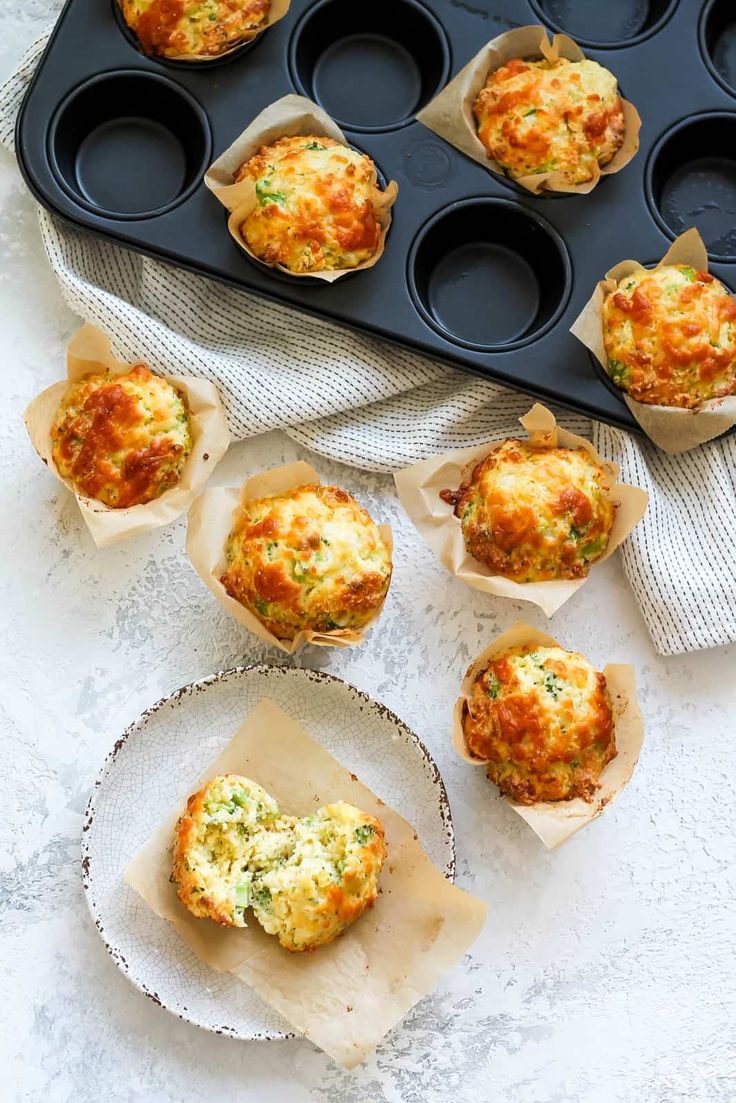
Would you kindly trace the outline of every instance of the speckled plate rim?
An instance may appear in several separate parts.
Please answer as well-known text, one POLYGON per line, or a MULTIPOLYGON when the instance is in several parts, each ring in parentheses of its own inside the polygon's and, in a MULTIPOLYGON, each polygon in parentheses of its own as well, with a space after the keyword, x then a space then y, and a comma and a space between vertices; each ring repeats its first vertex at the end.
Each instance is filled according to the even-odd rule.
POLYGON ((413 746, 430 770, 432 784, 437 788, 438 810, 448 854, 443 872, 447 879, 454 883, 456 871, 456 850, 454 826, 445 784, 434 757, 423 742, 395 712, 353 684, 328 672, 302 667, 262 663, 231 667, 186 684, 157 700, 126 727, 104 759, 87 802, 82 825, 81 857, 82 883, 85 899, 96 929, 109 955, 130 984, 157 1005, 177 1018, 212 1033, 244 1041, 276 1041, 294 1039, 296 1032, 272 1030, 249 1033, 225 1025, 216 1027, 189 1012, 183 1013, 175 1006, 166 1002, 140 978, 132 972, 123 953, 108 940, 92 895, 93 879, 91 872, 91 843, 97 797, 103 789, 113 764, 131 736, 144 732, 148 720, 162 709, 178 701, 186 695, 235 677, 240 677, 249 673, 260 674, 277 673, 322 682, 336 683, 394 724, 404 737, 408 746, 413 746))

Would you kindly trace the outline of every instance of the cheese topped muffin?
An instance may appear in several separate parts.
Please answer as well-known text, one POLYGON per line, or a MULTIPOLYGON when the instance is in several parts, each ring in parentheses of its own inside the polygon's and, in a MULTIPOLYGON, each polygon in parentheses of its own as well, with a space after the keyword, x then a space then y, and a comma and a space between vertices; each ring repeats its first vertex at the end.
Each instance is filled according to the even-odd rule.
POLYGON ((255 614, 271 633, 282 639, 292 639, 302 629, 322 632, 363 627, 380 607, 388 591, 392 568, 390 551, 372 518, 348 493, 338 487, 307 484, 277 495, 242 503, 226 545, 227 567, 221 579, 228 594, 255 614))
POLYGON ((736 394, 736 303, 725 287, 711 275, 681 264, 634 272, 620 281, 617 290, 605 298, 603 305, 603 334, 610 378, 638 402, 691 409, 708 400, 736 394))
POLYGON ((290 851, 292 840, 290 829, 295 819, 280 816, 277 802, 256 783, 245 777, 231 774, 217 776, 189 798, 186 810, 177 824, 173 852, 173 879, 177 884, 179 897, 189 910, 198 917, 209 917, 224 926, 246 926, 245 911, 254 901, 254 875, 290 851))
POLYGON ((514 58, 490 74, 473 107, 479 138, 490 158, 496 161, 514 178, 540 173, 559 173, 567 186, 582 184, 593 179, 599 168, 609 163, 623 143, 625 124, 616 78, 606 69, 593 60, 570 61, 563 58, 554 61, 514 58))
POLYGON ((267 23, 272 0, 119 0, 125 21, 138 38, 142 48, 148 54, 174 58, 182 56, 203 57, 215 57, 253 38, 267 23))
POLYGON ((245 927, 248 907, 269 934, 275 934, 282 946, 293 952, 310 950, 333 940, 375 902, 378 892, 378 878, 387 852, 381 822, 352 805, 340 802, 320 808, 315 814, 302 818, 280 814, 276 801, 255 782, 241 775, 221 775, 210 780, 201 790, 191 796, 175 830, 172 875, 181 901, 196 917, 209 918, 224 926, 245 927))
POLYGON ((292 952, 310 950, 331 941, 373 904, 378 894, 378 878, 386 853, 383 828, 379 821, 347 803, 339 802, 319 809, 314 815, 297 820, 293 827, 294 847, 284 859, 275 861, 255 877, 254 914, 266 931, 277 936, 281 945, 292 952))
POLYGON ((91 374, 69 385, 55 415, 51 430, 52 456, 62 477, 70 479, 79 494, 102 502, 112 508, 125 508, 151 501, 176 484, 192 448, 192 434, 186 396, 169 382, 151 372, 145 364, 138 364, 124 374, 101 373, 91 374))
POLYGON ((585 577, 590 566, 606 551, 617 508, 607 495, 607 476, 602 466, 584 449, 536 447, 516 439, 509 439, 494 447, 456 491, 444 490, 439 496, 453 506, 460 523, 467 552, 495 574, 522 583, 585 577))
POLYGON ((234 173, 234 181, 251 180, 255 183, 256 206, 240 227, 242 237, 254 255, 270 266, 281 265, 294 274, 353 268, 370 259, 377 251, 381 235, 381 226, 376 216, 376 203, 379 192, 375 165, 370 158, 332 139, 316 136, 283 137, 262 149, 234 173))
POLYGON ((566 800, 579 797, 589 802, 598 787, 602 769, 617 755, 611 702, 605 679, 582 655, 556 647, 526 645, 513 648, 491 661, 475 678, 462 720, 467 750, 487 763, 488 777, 497 784, 502 794, 521 804, 566 800))

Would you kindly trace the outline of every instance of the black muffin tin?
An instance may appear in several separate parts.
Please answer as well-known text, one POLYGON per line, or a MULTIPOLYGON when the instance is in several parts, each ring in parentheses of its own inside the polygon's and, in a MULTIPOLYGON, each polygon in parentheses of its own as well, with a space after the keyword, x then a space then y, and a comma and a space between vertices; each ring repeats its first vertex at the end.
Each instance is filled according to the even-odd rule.
POLYGON ((732 0, 377 0, 293 0, 289 14, 247 47, 217 62, 190 64, 150 59, 141 53, 112 0, 68 0, 23 104, 16 133, 19 162, 29 186, 44 206, 73 225, 133 249, 414 349, 458 367, 627 428, 635 427, 624 403, 586 349, 568 331, 600 275, 623 258, 657 261, 676 234, 696 224, 706 240, 714 273, 731 287, 736 253, 736 6, 732 0), (620 173, 604 178, 590 196, 535 196, 490 173, 414 121, 412 116, 490 39, 512 27, 538 22, 571 34, 591 56, 610 68, 643 118, 641 151, 620 173), (267 104, 294 90, 316 100, 338 121, 354 146, 372 155, 384 177, 397 179, 400 189, 384 256, 376 266, 328 286, 320 281, 284 277, 251 260, 227 235, 225 211, 201 183, 205 168, 267 104))

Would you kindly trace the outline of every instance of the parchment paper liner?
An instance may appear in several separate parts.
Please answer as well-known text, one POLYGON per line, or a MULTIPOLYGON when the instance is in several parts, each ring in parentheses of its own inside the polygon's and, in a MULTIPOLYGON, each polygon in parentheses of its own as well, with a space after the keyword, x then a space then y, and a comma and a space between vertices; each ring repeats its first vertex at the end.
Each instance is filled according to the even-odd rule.
POLYGON ((625 127, 623 144, 608 164, 598 168, 591 181, 576 185, 566 184, 560 171, 532 174, 522 177, 511 177, 498 162, 490 158, 478 136, 472 108, 478 94, 485 85, 490 73, 500 68, 513 58, 545 58, 551 62, 561 56, 571 61, 582 61, 586 56, 578 45, 566 35, 555 34, 550 44, 545 28, 540 25, 530 25, 509 30, 488 42, 434 99, 417 114, 417 120, 491 172, 514 181, 535 194, 543 190, 582 194, 589 193, 597 184, 601 176, 616 173, 632 160, 639 147, 640 118, 635 106, 621 98, 625 127))
POLYGON ((319 279, 330 283, 350 273, 367 269, 375 265, 384 253, 386 235, 391 221, 391 209, 399 192, 396 181, 389 182, 385 191, 375 190, 375 215, 382 228, 376 253, 363 263, 351 268, 299 273, 293 272, 281 264, 268 265, 250 249, 240 232, 240 227, 257 204, 254 182, 249 180, 233 183, 233 173, 246 161, 256 154, 261 147, 272 143, 282 137, 312 134, 329 138, 346 146, 351 146, 342 131, 326 112, 308 98, 290 93, 262 110, 243 132, 212 165, 205 174, 204 183, 230 213, 228 229, 236 244, 261 265, 274 268, 290 277, 319 279))
POLYGON ((92 372, 108 371, 115 375, 126 373, 135 365, 117 360, 112 353, 110 339, 93 325, 85 325, 72 336, 67 351, 67 380, 52 385, 35 398, 25 411, 25 422, 32 444, 52 474, 74 493, 84 520, 97 547, 108 546, 170 523, 187 509, 227 450, 230 439, 224 413, 216 388, 211 382, 193 377, 157 373, 183 391, 187 397, 190 411, 193 446, 178 483, 152 502, 121 509, 113 509, 101 502, 78 494, 71 480, 62 478, 52 457, 51 429, 56 411, 69 384, 92 372))
MULTIPOLYGON (((600 780, 601 786, 590 804, 580 798, 560 802, 540 802, 534 805, 521 805, 506 797, 506 801, 528 824, 548 849, 554 849, 597 818, 630 780, 636 765, 644 739, 644 724, 636 694, 635 670, 629 665, 608 663, 603 669, 613 704, 617 756, 603 769, 600 780)), ((497 655, 515 646, 564 646, 552 637, 518 621, 493 641, 471 664, 461 684, 460 695, 453 708, 452 739, 454 748, 465 761, 476 766, 483 766, 486 762, 471 755, 466 747, 462 725, 463 708, 470 695, 473 680, 480 670, 497 655)))
MULTIPOLYGON (((366 630, 381 615, 383 601, 362 630, 340 629, 330 632, 299 631, 293 640, 281 639, 269 632, 257 617, 228 594, 220 579, 226 567, 225 545, 233 526, 234 514, 242 501, 282 493, 301 485, 322 483, 319 474, 307 463, 300 461, 265 471, 246 480, 242 487, 223 487, 209 489, 198 497, 189 511, 186 550, 195 571, 225 609, 245 628, 262 640, 291 655, 306 643, 328 647, 344 647, 355 646, 363 642, 366 630)), ((392 530, 389 525, 377 525, 391 555, 393 548, 392 530)))
MULTIPOLYGON (((494 574, 466 551, 459 519, 454 516, 453 507, 439 497, 440 489, 457 489, 463 479, 490 451, 495 444, 486 444, 453 451, 427 459, 396 473, 394 477, 399 498, 411 521, 450 573, 473 588, 502 597, 534 602, 550 617, 585 583, 586 579, 545 581, 534 583, 520 583, 494 574)), ((558 427, 553 413, 538 402, 520 421, 529 434, 530 441, 541 448, 559 446, 583 449, 602 465, 609 479, 608 495, 619 502, 609 542, 603 555, 591 567, 608 558, 630 533, 646 511, 648 495, 639 488, 618 482, 619 467, 600 458, 590 442, 558 427)))
POLYGON ((253 710, 217 759, 183 788, 181 799, 132 859, 124 878, 157 914, 171 923, 198 958, 217 970, 231 972, 258 993, 299 1031, 348 1069, 360 1063, 389 1031, 420 999, 433 990, 441 974, 456 965, 484 926, 488 905, 450 884, 424 853, 413 827, 371 792, 271 700, 266 698, 253 710), (312 814, 319 806, 343 799, 379 818, 385 828, 388 851, 376 904, 334 942, 309 953, 289 954, 251 918, 246 929, 228 929, 192 916, 179 901, 170 880, 172 831, 189 795, 210 778, 224 772, 242 773, 260 784, 277 799, 282 811, 302 816, 312 814))
MULTIPOLYGON (((244 36, 233 46, 219 53, 213 54, 190 54, 168 55, 148 54, 143 48, 141 43, 140 48, 144 55, 155 60, 170 60, 181 61, 194 64, 225 58, 241 49, 246 45, 251 43, 269 27, 273 25, 281 19, 289 12, 290 0, 271 0, 271 5, 266 22, 259 26, 252 34, 244 36)), ((127 27, 128 25, 122 10, 122 4, 117 0, 121 10, 121 15, 127 27)), ((134 28, 129 27, 130 31, 138 40, 134 28)))
MULTIPOLYGON (((707 401, 692 410, 637 402, 622 390, 621 395, 635 419, 649 437, 659 448, 671 454, 684 453, 718 436, 736 424, 736 396, 707 401)), ((604 345, 602 317, 603 304, 608 295, 614 292, 622 279, 645 268, 638 261, 626 260, 614 266, 596 286, 595 291, 570 330, 593 354, 608 374, 608 362, 604 345)), ((692 228, 677 237, 654 270, 666 265, 686 264, 700 271, 708 271, 708 255, 698 229, 692 228)))

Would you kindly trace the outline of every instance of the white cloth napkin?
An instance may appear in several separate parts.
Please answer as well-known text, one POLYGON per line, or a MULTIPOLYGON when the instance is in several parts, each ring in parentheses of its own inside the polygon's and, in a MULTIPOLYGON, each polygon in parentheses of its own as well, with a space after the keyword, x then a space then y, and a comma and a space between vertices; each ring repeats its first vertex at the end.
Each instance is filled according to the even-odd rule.
MULTIPOLYGON (((517 434, 518 419, 530 406, 529 398, 440 366, 427 359, 368 338, 130 252, 72 229, 39 208, 40 229, 48 257, 69 307, 110 334, 118 356, 145 358, 154 366, 205 376, 217 383, 236 439, 279 427, 304 446, 353 466, 387 472, 434 453, 517 434)), ((574 433, 590 436, 601 455, 620 464, 624 480, 645 488, 651 497, 648 513, 621 549, 623 563, 656 649, 663 655, 714 647, 736 640, 736 435, 711 443, 682 456, 669 457, 640 438, 556 409, 559 422, 574 433)), ((29 48, 0 92, 0 141, 12 151, 17 111, 48 38, 48 32, 29 48)))

